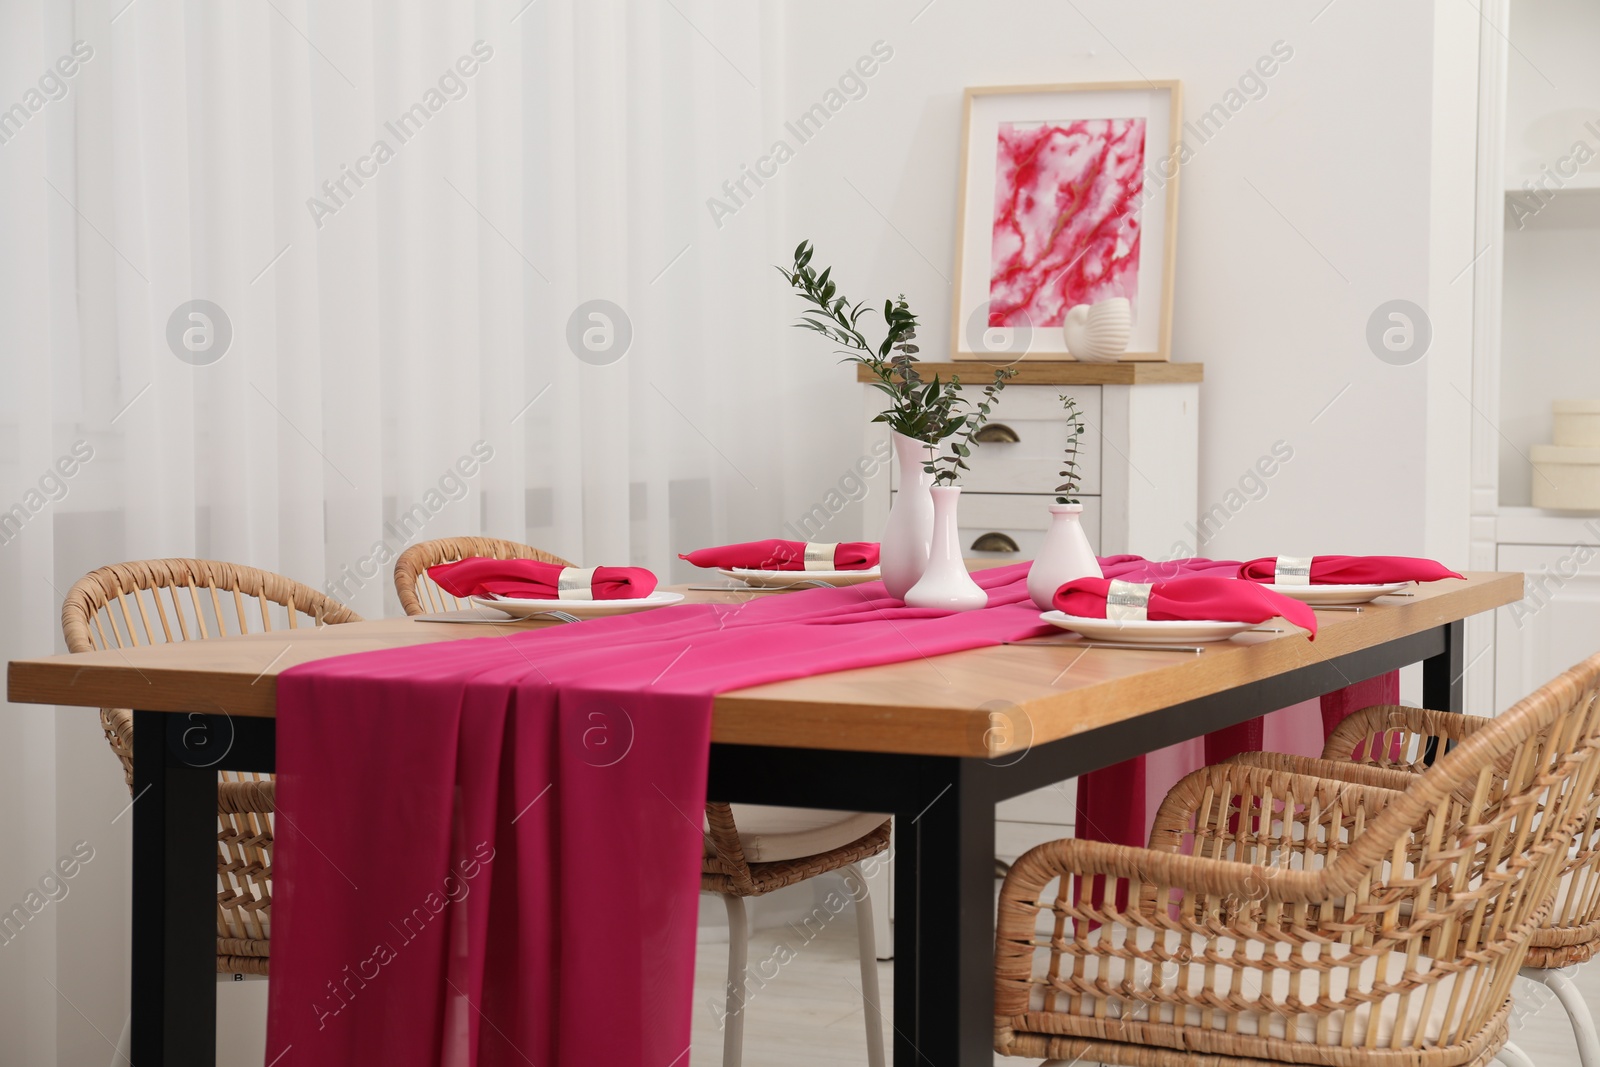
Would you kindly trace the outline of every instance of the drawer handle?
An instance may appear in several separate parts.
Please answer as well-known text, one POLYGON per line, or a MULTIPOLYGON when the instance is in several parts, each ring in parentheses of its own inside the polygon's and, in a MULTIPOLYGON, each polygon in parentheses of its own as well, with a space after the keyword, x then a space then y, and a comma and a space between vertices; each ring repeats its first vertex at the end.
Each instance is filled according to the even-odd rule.
POLYGON ((971 550, 976 551, 1018 553, 1020 548, 1016 541, 1004 533, 996 532, 989 532, 981 535, 972 543, 971 550))
POLYGON ((983 443, 1020 443, 1020 438, 1016 431, 1006 424, 997 422, 988 424, 977 431, 974 436, 974 440, 983 443))

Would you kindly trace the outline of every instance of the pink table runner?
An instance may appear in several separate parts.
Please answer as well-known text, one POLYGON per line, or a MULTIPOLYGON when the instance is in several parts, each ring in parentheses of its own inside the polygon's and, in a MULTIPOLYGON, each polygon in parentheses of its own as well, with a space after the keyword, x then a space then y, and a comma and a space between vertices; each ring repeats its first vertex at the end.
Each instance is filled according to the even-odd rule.
MULTIPOLYGON (((1026 563, 977 572, 991 599, 988 610, 954 615, 907 607, 884 594, 881 583, 760 598, 738 606, 688 605, 547 630, 335 658, 287 670, 278 679, 278 768, 272 976, 266 1062, 288 1067, 380 1063, 387 1067, 681 1064, 688 1045, 711 704, 715 693, 771 681, 944 654, 1044 632, 1025 590, 1026 563)), ((1218 572, 1238 565, 1186 560, 1176 566, 1116 556, 1103 561, 1110 577, 1218 572)), ((1229 745, 1261 740, 1248 724, 1229 745)))
POLYGON ((978 572, 992 607, 958 616, 907 607, 883 593, 882 583, 769 597, 738 606, 682 606, 547 630, 335 658, 287 670, 278 678, 278 812, 268 1062, 293 1067, 371 1063, 394 1067, 534 1065, 538 1067, 681 1067, 688 1044, 711 705, 715 693, 770 681, 944 654, 1046 631, 1025 591, 1026 563, 978 572))

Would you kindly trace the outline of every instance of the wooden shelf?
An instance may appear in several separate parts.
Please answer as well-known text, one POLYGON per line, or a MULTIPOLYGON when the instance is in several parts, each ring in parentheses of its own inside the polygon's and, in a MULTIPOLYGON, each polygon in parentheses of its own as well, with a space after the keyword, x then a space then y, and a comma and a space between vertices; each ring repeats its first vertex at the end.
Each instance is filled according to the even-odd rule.
POLYGON ((1496 544, 1593 545, 1600 537, 1600 512, 1575 512, 1550 510, 1524 506, 1501 506, 1496 517, 1496 544))
MULTIPOLYGON (((1121 385, 1163 383, 1190 383, 1203 381, 1203 364, 1150 361, 1109 363, 1083 363, 1072 361, 1023 360, 1011 365, 1019 372, 1007 383, 1013 385, 1121 385)), ((965 383, 989 379, 991 364, 976 360, 958 362, 919 362, 916 369, 926 378, 937 376, 947 379, 953 374, 960 375, 965 383)), ((857 380, 863 382, 873 380, 867 368, 858 367, 857 380)))

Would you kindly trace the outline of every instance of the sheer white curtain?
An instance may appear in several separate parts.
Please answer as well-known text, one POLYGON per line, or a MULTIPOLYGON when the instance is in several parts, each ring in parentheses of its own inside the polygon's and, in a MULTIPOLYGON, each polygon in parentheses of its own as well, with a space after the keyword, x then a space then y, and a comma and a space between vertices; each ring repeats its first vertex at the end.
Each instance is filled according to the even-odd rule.
MULTIPOLYGON (((669 0, 512 0, 384 5, 327 0, 246 0, 240 3, 16 0, 0 7, 0 316, 5 388, 0 391, 0 626, 7 658, 56 651, 60 597, 82 572, 117 559, 196 555, 256 564, 329 589, 368 617, 394 612, 389 562, 408 540, 475 532, 529 542, 586 564, 633 562, 681 577, 671 553, 717 540, 772 535, 785 518, 785 413, 775 400, 785 295, 766 266, 790 247, 775 192, 758 190, 719 228, 705 205, 781 125, 781 32, 774 7, 669 0), (567 338, 575 310, 596 299, 612 306, 577 318, 578 358, 567 338), (753 381, 770 403, 748 404, 753 381)), ((0 1032, 25 1063, 98 1062, 124 1011, 127 796, 90 713, 10 706, 0 728, 0 909, 9 908, 79 838, 98 850, 69 889, 0 949, 0 1032)))

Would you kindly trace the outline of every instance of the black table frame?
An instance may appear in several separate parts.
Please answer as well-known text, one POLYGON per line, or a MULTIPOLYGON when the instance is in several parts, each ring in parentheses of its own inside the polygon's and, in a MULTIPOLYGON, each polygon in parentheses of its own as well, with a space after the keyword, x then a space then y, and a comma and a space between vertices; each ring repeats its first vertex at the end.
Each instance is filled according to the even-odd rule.
MULTIPOLYGON (((896 820, 894 1059, 896 1067, 990 1065, 993 1053, 994 821, 996 803, 1421 661, 1424 668, 1424 705, 1438 710, 1462 711, 1463 622, 1457 621, 1068 738, 1038 745, 1005 760, 716 744, 711 749, 709 793, 719 800, 893 813, 896 820)), ((213 1064, 215 1043, 215 968, 216 770, 273 771, 276 727, 272 719, 136 711, 132 912, 132 1064, 141 1067, 213 1064)))

